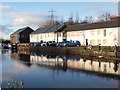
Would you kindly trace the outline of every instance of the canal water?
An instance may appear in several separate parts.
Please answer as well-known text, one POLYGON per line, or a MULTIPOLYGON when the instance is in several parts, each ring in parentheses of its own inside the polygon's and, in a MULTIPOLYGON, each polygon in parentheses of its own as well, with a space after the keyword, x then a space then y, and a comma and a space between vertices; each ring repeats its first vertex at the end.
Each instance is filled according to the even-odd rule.
POLYGON ((2 60, 0 62, 2 62, 2 84, 4 85, 6 81, 12 80, 11 79, 12 77, 16 78, 17 81, 23 80, 24 82, 24 88, 117 88, 120 86, 119 82, 120 84, 120 65, 119 61, 111 60, 106 61, 102 60, 94 59, 94 60, 87 58, 89 59, 77 58, 73 58, 64 56, 60 56, 52 55, 53 56, 48 55, 31 53, 21 52, 15 52, 8 50, 0 50, 0 56, 2 56, 2 60))

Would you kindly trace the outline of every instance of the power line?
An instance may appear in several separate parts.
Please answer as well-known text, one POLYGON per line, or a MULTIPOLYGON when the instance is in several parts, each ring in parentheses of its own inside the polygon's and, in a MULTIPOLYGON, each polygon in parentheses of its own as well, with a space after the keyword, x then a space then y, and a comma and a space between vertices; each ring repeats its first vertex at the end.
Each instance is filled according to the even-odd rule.
POLYGON ((54 12, 57 12, 53 10, 53 8, 49 11, 47 12, 50 12, 50 16, 49 16, 51 19, 52 24, 54 24, 54 16, 55 18, 54 12))

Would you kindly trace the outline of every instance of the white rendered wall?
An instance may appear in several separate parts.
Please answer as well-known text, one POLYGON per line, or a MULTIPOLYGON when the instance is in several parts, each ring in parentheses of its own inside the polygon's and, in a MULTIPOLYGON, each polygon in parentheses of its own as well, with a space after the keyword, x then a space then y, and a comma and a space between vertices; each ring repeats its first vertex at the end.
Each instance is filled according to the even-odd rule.
POLYGON ((120 46, 120 26, 118 29, 118 46, 120 46))
MULTIPOLYGON (((101 44, 101 46, 110 46, 119 45, 120 47, 120 29, 118 32, 118 28, 101 28, 103 29, 98 29, 86 30, 80 31, 83 33, 79 36, 75 36, 77 35, 73 36, 67 36, 67 41, 73 40, 77 40, 81 42, 82 45, 85 45, 86 41, 87 38, 88 40, 88 45, 91 44, 90 41, 93 40, 95 41, 95 43, 91 45, 97 45, 101 44), (104 36, 104 30, 106 30, 106 36, 104 36), (105 40, 107 40, 106 45, 103 40, 107 39, 105 40), (95 32, 94 33, 94 35, 91 34, 91 31, 95 32), (102 42, 98 43, 98 41, 99 40, 102 42), (98 31, 100 31, 100 34, 98 34, 98 31)), ((78 31, 72 31, 70 32, 76 33, 80 32, 78 31)), ((68 31, 67 34, 68 35, 68 31)))

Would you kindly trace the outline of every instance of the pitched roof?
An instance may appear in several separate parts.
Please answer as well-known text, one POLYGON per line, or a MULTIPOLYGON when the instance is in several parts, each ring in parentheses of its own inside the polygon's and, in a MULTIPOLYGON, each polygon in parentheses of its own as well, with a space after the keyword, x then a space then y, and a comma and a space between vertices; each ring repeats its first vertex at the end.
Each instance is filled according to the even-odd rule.
POLYGON ((54 32, 58 32, 62 30, 67 26, 64 25, 52 25, 52 27, 48 29, 45 33, 54 32))
POLYGON ((65 31, 71 31, 84 30, 96 29, 107 28, 120 27, 120 19, 115 19, 117 20, 110 20, 102 22, 93 23, 87 24, 81 24, 66 26, 68 27, 63 30, 65 31))
POLYGON ((31 27, 25 27, 20 29, 19 29, 10 35, 18 34, 25 30, 26 29, 31 27))
POLYGON ((51 27, 50 25, 50 27, 40 28, 39 28, 30 34, 36 34, 43 33, 51 27))
POLYGON ((67 26, 65 25, 54 25, 47 27, 43 28, 39 28, 35 31, 30 34, 34 34, 45 33, 53 32, 57 32, 58 30, 58 32, 62 30, 67 26))

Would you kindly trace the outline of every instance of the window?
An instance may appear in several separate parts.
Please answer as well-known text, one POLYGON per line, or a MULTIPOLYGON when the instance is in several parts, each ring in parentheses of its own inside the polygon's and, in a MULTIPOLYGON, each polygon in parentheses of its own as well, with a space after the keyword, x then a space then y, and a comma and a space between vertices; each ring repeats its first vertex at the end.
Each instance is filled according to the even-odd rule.
POLYGON ((103 44, 107 44, 107 39, 104 39, 103 42, 103 44))
POLYGON ((46 34, 44 34, 44 37, 46 37, 46 34))
POLYGON ((92 29, 91 34, 92 35, 94 35, 94 31, 92 29))
POLYGON ((83 32, 76 32, 76 36, 82 36, 83 34, 83 32))
POLYGON ((48 33, 46 33, 46 37, 48 37, 48 33))
POLYGON ((75 36, 75 32, 71 32, 71 36, 75 36))
POLYGON ((56 38, 57 36, 56 32, 55 34, 54 34, 56 38))
POLYGON ((47 33, 47 37, 50 37, 50 33, 47 33))
POLYGON ((106 36, 106 29, 104 29, 104 36, 106 36))
POLYGON ((91 41, 90 39, 90 44, 95 44, 95 40, 93 38, 91 41))
POLYGON ((71 34, 70 31, 69 33, 68 31, 67 36, 69 36, 70 38, 71 34))
POLYGON ((100 35, 101 34, 101 30, 97 30, 97 34, 100 35))
POLYGON ((99 38, 98 40, 98 44, 101 44, 101 40, 99 38))
POLYGON ((80 36, 80 32, 76 32, 76 36, 80 36))
POLYGON ((51 37, 55 36, 53 35, 55 34, 51 33, 51 37))
POLYGON ((58 37, 61 37, 61 33, 58 33, 58 37))

